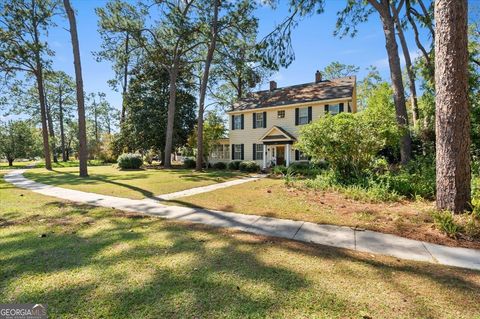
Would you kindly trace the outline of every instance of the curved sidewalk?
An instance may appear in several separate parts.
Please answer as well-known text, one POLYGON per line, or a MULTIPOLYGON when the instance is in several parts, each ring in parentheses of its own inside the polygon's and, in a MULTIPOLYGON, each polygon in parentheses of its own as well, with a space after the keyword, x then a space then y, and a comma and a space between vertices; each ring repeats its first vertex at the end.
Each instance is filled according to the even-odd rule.
POLYGON ((328 225, 321 225, 308 222, 290 220, 209 210, 205 209, 163 205, 156 200, 152 199, 135 200, 67 189, 34 182, 22 176, 24 170, 15 170, 3 176, 6 181, 18 187, 30 190, 47 196, 51 196, 79 203, 113 208, 126 211, 140 212, 164 218, 210 225, 216 227, 226 227, 257 234, 290 239, 312 243, 392 256, 403 259, 429 262, 458 267, 480 270, 480 250, 442 246, 430 243, 408 239, 402 237, 370 231, 363 231, 347 227, 328 225))

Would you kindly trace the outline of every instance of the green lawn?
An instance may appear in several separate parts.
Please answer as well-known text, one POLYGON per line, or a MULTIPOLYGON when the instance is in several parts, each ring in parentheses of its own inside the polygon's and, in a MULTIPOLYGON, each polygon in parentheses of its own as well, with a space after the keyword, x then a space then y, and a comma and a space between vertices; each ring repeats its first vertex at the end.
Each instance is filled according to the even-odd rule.
POLYGON ((82 178, 78 177, 78 167, 68 167, 56 168, 52 171, 47 171, 44 169, 32 169, 25 173, 25 176, 39 182, 84 191, 92 192, 102 194, 136 199, 179 191, 226 181, 244 176, 238 172, 222 171, 216 171, 196 172, 191 170, 181 169, 172 169, 168 170, 162 169, 120 170, 110 165, 108 166, 93 166, 89 167, 89 178, 82 178))
POLYGON ((349 199, 339 193, 328 191, 318 191, 302 188, 290 188, 285 186, 283 180, 266 178, 258 181, 239 185, 215 191, 177 199, 168 202, 172 205, 178 205, 200 207, 217 210, 287 219, 307 221, 323 224, 340 225, 363 228, 446 245, 480 248, 480 241, 472 241, 464 238, 454 239, 447 236, 435 228, 432 216, 433 202, 406 201, 391 203, 370 203, 349 199))
POLYGON ((0 277, 0 299, 4 303, 47 303, 51 318, 265 318, 432 318, 478 318, 480 314, 480 272, 471 271, 423 263, 408 262, 390 258, 264 237, 170 221, 107 209, 76 205, 12 187, 0 179, 0 277))
POLYGON ((8 164, 8 162, 0 162, 0 170, 17 169, 25 168, 29 165, 30 165, 37 162, 34 161, 14 161, 11 167, 8 164))

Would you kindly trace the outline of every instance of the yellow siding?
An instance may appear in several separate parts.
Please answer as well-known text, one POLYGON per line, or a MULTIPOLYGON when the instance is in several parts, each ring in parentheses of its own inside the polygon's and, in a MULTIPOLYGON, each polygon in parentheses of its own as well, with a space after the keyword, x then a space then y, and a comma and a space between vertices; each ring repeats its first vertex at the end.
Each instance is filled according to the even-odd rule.
MULTIPOLYGON (((239 113, 240 112, 229 112, 229 144, 244 144, 244 160, 253 160, 253 144, 263 144, 260 140, 273 126, 279 126, 294 136, 298 138, 298 132, 302 125, 295 126, 295 109, 298 108, 312 106, 312 122, 324 115, 324 104, 333 104, 333 102, 320 102, 322 103, 304 104, 300 107, 296 105, 291 105, 283 107, 268 108, 255 110, 250 110, 239 113), (267 115, 267 128, 259 128, 253 129, 253 113, 260 113, 265 111, 267 115), (244 114, 244 130, 231 130, 232 124, 231 122, 233 114, 244 114), (280 110, 285 110, 285 118, 279 119, 276 112, 280 110)), ((334 103, 343 102, 345 103, 345 113, 347 110, 347 103, 353 101, 350 99, 346 99, 342 100, 338 100, 334 103)), ((295 154, 293 148, 292 148, 290 156, 293 162, 295 158, 295 154)), ((258 163, 261 164, 263 160, 259 160, 258 163)))

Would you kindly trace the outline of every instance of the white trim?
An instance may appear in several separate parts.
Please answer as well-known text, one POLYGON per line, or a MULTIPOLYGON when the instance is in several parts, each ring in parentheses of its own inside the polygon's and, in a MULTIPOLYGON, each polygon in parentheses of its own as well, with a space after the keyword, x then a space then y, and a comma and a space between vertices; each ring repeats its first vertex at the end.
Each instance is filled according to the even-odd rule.
MULTIPOLYGON (((279 131, 281 135, 282 135, 287 139, 290 141, 293 140, 293 139, 284 133, 278 126, 275 125, 270 128, 260 139, 260 141, 264 141, 262 140, 266 137, 275 129, 279 131)), ((283 139, 276 139, 274 140, 267 140, 270 141, 283 141, 283 139)))

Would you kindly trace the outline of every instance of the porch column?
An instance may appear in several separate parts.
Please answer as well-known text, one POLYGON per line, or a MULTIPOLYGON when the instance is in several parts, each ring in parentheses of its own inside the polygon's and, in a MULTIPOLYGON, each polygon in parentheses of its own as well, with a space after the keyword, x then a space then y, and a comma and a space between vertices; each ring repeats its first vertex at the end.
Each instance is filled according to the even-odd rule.
POLYGON ((291 145, 290 144, 286 144, 286 166, 288 167, 290 164, 290 151, 291 147, 290 147, 291 145))
POLYGON ((267 165, 266 167, 267 164, 266 163, 267 152, 267 148, 265 144, 263 144, 263 169, 266 169, 267 165))

